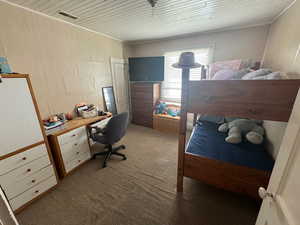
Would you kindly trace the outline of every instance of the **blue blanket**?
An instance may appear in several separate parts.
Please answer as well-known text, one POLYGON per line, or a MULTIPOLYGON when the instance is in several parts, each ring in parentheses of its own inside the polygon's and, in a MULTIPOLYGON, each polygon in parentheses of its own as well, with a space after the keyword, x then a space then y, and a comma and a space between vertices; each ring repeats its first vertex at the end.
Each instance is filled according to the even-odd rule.
POLYGON ((231 144, 226 142, 224 138, 228 135, 217 131, 218 126, 217 124, 210 122, 203 121, 203 122, 198 121, 196 125, 192 136, 187 147, 186 152, 190 153, 204 157, 222 161, 233 164, 258 169, 258 170, 271 171, 274 164, 274 160, 264 148, 263 145, 255 145, 245 141, 239 144, 231 144))

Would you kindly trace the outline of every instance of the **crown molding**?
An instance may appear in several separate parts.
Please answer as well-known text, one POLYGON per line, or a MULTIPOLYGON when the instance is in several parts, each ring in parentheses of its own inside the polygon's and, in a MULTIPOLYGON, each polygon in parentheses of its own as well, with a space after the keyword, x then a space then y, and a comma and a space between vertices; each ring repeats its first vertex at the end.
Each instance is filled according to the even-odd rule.
POLYGON ((286 7, 277 15, 273 18, 271 23, 273 23, 282 16, 295 4, 297 0, 295 0, 292 2, 286 7))
POLYGON ((0 2, 2 2, 18 8, 20 8, 22 9, 38 15, 46 17, 50 19, 58 21, 80 29, 83 30, 94 33, 98 35, 121 42, 123 42, 123 40, 119 39, 101 32, 95 31, 85 27, 69 22, 53 16, 48 15, 44 13, 31 9, 30 8, 19 5, 6 0, 0 0, 0 2))

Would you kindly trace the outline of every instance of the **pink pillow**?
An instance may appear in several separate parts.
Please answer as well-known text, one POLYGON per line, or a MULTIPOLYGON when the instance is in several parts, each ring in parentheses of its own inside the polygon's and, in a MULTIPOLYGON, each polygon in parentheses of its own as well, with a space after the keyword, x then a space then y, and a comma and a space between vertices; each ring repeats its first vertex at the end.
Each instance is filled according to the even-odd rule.
POLYGON ((228 80, 233 79, 234 75, 235 77, 236 71, 229 69, 224 69, 222 70, 218 70, 220 71, 216 72, 212 79, 215 80, 228 80))
POLYGON ((227 61, 217 62, 210 64, 210 69, 209 74, 210 78, 214 77, 215 73, 219 71, 225 69, 235 70, 235 71, 239 70, 242 64, 242 60, 230 60, 232 61, 227 61))

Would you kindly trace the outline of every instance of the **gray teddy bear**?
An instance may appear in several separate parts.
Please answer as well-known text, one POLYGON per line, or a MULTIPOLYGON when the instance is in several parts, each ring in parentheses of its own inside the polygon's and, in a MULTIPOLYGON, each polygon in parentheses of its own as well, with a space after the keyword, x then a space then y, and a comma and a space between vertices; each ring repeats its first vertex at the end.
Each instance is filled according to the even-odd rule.
POLYGON ((229 143, 236 144, 242 142, 242 137, 244 134, 246 138, 250 143, 257 144, 261 144, 263 141, 265 132, 263 127, 262 126, 262 121, 246 119, 236 119, 231 122, 228 122, 223 124, 219 126, 218 131, 221 132, 228 132, 228 136, 226 137, 225 141, 229 143))

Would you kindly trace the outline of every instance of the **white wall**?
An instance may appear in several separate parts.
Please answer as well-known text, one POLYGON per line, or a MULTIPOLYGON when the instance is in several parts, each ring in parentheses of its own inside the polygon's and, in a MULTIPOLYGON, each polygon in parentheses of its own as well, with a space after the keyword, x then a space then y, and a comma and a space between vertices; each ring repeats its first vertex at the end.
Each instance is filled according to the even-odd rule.
POLYGON ((120 42, 86 30, 19 8, 0 1, 0 55, 6 57, 14 72, 30 74, 42 117, 61 112, 68 112, 73 110, 74 105, 82 101, 95 104, 102 108, 102 96, 101 87, 111 85, 112 83, 109 60, 111 56, 118 58, 123 58, 123 52, 122 43, 120 42))
POLYGON ((202 48, 214 46, 214 60, 216 61, 232 59, 250 59, 261 60, 262 58, 268 33, 269 25, 227 31, 210 33, 206 33, 194 35, 188 37, 174 38, 176 39, 159 40, 148 43, 134 43, 130 45, 131 48, 128 55, 136 57, 149 56, 158 56, 162 55, 166 52, 181 50, 185 50, 198 48, 202 48))
POLYGON ((299 30, 300 22, 300 1, 298 0, 281 16, 271 25, 265 54, 264 63, 265 66, 270 67, 276 70, 280 70, 290 74, 297 75, 298 79, 300 76, 300 28, 299 30))
MULTIPOLYGON (((299 53, 300 47, 300 13, 299 15, 300 7, 300 2, 299 0, 291 7, 271 25, 266 48, 264 60, 264 66, 287 73, 293 78, 300 78, 300 57, 299 53)), ((265 124, 266 132, 267 136, 270 141, 269 146, 271 150, 274 157, 276 157, 278 153, 280 146, 286 127, 286 123, 280 122, 276 122, 266 121, 265 124)))

